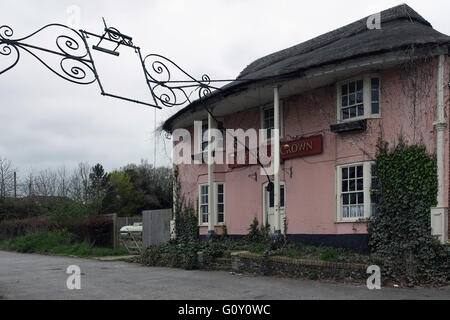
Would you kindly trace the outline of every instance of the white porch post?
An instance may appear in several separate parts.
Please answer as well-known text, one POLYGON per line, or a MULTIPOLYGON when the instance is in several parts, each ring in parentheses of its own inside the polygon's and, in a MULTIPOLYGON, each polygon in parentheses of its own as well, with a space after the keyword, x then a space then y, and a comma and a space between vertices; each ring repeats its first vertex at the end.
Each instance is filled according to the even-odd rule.
POLYGON ((214 229, 216 218, 216 207, 214 199, 215 190, 214 189, 214 172, 212 140, 212 129, 216 129, 216 125, 215 121, 212 116, 208 112, 208 151, 207 149, 208 157, 208 216, 208 238, 213 237, 214 235, 214 229))
POLYGON ((445 131, 447 126, 445 118, 444 99, 444 55, 440 55, 438 62, 437 91, 437 106, 436 121, 434 124, 436 130, 437 138, 436 155, 437 159, 438 183, 437 207, 431 209, 431 220, 432 234, 438 236, 441 243, 446 243, 448 239, 448 208, 445 202, 444 204, 445 180, 445 131))
POLYGON ((280 157, 280 136, 279 132, 280 128, 280 115, 279 90, 278 86, 274 86, 274 123, 273 144, 274 173, 274 234, 277 238, 281 233, 280 212, 280 179, 279 175, 280 157))

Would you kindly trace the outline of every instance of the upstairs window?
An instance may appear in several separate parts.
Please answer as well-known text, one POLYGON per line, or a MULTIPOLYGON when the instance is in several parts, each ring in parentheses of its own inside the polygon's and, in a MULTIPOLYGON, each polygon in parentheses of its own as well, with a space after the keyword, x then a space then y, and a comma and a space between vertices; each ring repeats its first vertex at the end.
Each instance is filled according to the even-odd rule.
POLYGON ((380 115, 380 82, 379 77, 373 76, 366 76, 359 78, 343 81, 338 83, 338 121, 342 122, 367 118, 380 115))
MULTIPOLYGON (((263 129, 267 129, 267 138, 268 140, 272 138, 273 134, 274 124, 274 110, 273 106, 269 106, 261 109, 261 128, 263 129)), ((280 105, 280 126, 279 124, 280 132, 280 139, 283 135, 283 108, 281 104, 280 105)))

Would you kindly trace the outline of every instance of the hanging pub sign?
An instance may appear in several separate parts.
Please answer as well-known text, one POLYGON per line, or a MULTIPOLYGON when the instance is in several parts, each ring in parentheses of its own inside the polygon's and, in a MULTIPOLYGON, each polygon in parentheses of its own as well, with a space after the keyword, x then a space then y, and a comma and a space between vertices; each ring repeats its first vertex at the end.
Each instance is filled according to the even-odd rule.
MULTIPOLYGON (((315 136, 307 137, 289 141, 280 141, 280 159, 283 160, 291 159, 295 158, 320 154, 323 152, 323 135, 317 135, 315 136)), ((249 154, 247 149, 245 152, 245 164, 229 164, 229 168, 234 168, 248 166, 249 164, 249 154)), ((268 145, 268 155, 271 156, 271 147, 272 146, 268 145)), ((235 160, 237 157, 235 153, 235 160)))

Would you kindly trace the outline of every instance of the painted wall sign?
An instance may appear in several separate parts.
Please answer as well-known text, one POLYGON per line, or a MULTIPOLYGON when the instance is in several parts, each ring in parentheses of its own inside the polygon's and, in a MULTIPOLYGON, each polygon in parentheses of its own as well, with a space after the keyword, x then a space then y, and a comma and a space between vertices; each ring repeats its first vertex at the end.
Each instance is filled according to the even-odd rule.
MULTIPOLYGON (((290 141, 280 141, 280 152, 281 160, 293 159, 294 158, 315 155, 323 153, 323 135, 318 135, 290 141)), ((230 164, 228 168, 235 168, 247 166, 249 165, 249 156, 248 151, 246 151, 245 158, 245 164, 230 164)), ((268 149, 268 154, 270 157, 271 151, 271 147, 269 144, 268 149)), ((235 156, 236 159, 236 153, 235 156)))

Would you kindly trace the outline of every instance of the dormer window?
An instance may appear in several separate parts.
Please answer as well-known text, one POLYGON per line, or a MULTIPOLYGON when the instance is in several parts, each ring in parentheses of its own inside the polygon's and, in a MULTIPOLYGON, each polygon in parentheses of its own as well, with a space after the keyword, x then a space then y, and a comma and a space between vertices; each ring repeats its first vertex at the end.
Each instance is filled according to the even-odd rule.
POLYGON ((337 91, 338 99, 337 104, 338 108, 337 113, 338 122, 344 122, 363 119, 372 117, 376 117, 380 115, 380 81, 378 76, 362 76, 364 77, 355 78, 337 83, 337 91))

